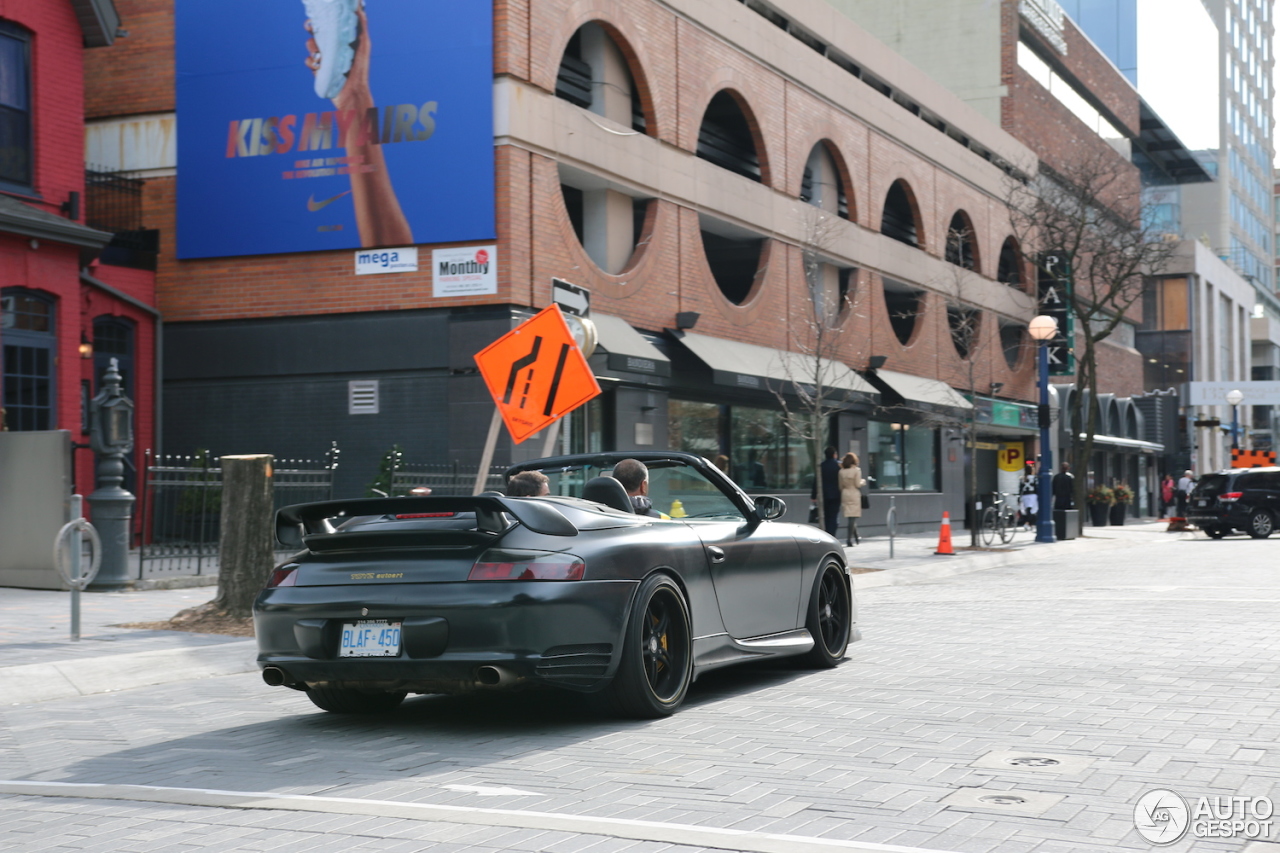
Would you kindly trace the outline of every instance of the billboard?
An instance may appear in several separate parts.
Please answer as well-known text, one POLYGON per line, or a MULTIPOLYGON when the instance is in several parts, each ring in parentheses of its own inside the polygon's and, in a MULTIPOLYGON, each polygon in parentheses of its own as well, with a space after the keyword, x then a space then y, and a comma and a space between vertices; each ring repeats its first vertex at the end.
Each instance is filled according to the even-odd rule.
POLYGON ((494 239, 492 8, 489 2, 442 0, 375 0, 366 7, 361 0, 177 0, 175 7, 178 139, 178 257, 193 258, 359 248, 494 239))

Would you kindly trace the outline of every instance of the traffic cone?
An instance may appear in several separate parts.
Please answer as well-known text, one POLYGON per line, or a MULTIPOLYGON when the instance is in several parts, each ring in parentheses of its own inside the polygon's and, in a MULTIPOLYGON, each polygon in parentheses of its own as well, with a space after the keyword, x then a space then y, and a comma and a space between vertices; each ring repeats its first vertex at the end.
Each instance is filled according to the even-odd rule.
POLYGON ((952 546, 949 513, 944 511, 941 523, 939 544, 935 554, 940 555, 954 555, 955 553, 952 546))

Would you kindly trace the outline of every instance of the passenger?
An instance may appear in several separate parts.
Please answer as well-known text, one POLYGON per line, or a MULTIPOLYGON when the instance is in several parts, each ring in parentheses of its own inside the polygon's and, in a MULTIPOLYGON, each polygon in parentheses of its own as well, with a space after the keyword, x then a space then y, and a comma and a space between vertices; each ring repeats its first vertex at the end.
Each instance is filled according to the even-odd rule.
POLYGON ((524 497, 545 496, 550 494, 548 477, 540 471, 531 470, 517 473, 508 480, 507 495, 513 497, 524 497))
POLYGON ((660 518, 665 517, 659 512, 654 510, 648 496, 649 476, 647 467, 640 461, 633 459, 625 459, 616 463, 611 475, 622 484, 630 499, 635 514, 660 518))

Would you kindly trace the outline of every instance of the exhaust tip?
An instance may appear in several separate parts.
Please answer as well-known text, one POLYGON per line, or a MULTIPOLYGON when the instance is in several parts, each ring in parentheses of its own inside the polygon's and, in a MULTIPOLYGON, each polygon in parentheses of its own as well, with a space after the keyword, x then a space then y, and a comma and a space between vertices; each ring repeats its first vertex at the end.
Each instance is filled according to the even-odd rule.
POLYGON ((287 675, 283 669, 274 666, 270 666, 263 669, 262 675, 264 682, 269 686, 280 686, 284 685, 287 679, 287 675))
POLYGON ((489 687, 499 687, 514 684, 517 680, 516 674, 500 666, 486 665, 478 668, 476 672, 476 680, 479 685, 489 687))

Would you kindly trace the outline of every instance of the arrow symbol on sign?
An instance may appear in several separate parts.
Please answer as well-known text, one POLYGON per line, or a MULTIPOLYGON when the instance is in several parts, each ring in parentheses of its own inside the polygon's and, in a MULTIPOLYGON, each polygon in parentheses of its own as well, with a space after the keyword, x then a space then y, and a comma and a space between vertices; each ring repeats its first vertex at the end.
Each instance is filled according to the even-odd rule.
POLYGON ((590 305, 589 294, 579 289, 573 287, 556 279, 553 283, 553 302, 559 305, 568 312, 582 317, 588 312, 590 305))
POLYGON ((511 366, 506 386, 503 403, 510 404, 513 390, 519 374, 524 368, 536 362, 542 342, 542 336, 535 336, 531 353, 515 361, 511 366))

